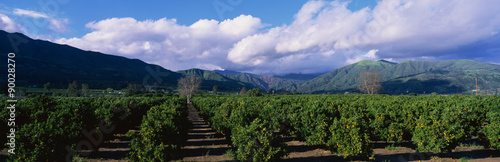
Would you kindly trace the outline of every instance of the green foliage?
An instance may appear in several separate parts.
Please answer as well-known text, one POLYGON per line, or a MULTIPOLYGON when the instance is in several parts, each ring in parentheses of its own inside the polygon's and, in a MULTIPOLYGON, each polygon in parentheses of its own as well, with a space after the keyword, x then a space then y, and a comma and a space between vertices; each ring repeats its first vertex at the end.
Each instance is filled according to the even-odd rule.
POLYGON ((48 82, 45 84, 44 85, 44 89, 45 89, 50 92, 51 86, 50 84, 52 83, 48 82))
MULTIPOLYGON (((486 114, 486 120, 487 124, 482 128, 480 134, 479 132, 479 137, 482 144, 484 146, 487 148, 491 148, 500 149, 500 101, 497 100, 497 102, 491 102, 490 109, 489 107, 490 111, 486 114)), ((498 97, 496 96, 496 98, 500 98, 498 97)))
POLYGON ((246 92, 246 87, 244 87, 240 90, 239 94, 242 95, 246 95, 247 91, 246 92))
POLYGON ((89 89, 90 91, 89 86, 88 84, 82 84, 82 87, 81 92, 83 95, 83 96, 87 97, 89 93, 89 89))
POLYGON ((214 85, 212 89, 212 93, 215 95, 217 95, 218 91, 218 86, 216 85, 214 85))
POLYGON ((80 90, 80 86, 78 82, 79 81, 74 80, 76 81, 74 81, 71 83, 69 85, 67 89, 68 96, 71 97, 76 97, 80 96, 81 92, 80 90))
POLYGON ((373 156, 373 152, 371 146, 369 134, 367 130, 366 122, 363 121, 361 117, 357 116, 351 117, 343 117, 339 119, 335 119, 333 123, 330 127, 330 131, 331 135, 329 140, 326 144, 330 150, 336 151, 337 153, 341 154, 345 157, 356 156, 360 156, 369 157, 373 156))
MULTIPOLYGON (((142 117, 150 107, 159 104, 166 99, 162 97, 154 97, 148 98, 142 97, 128 98, 124 97, 108 98, 55 98, 44 96, 35 96, 37 97, 26 99, 19 99, 16 105, 16 123, 15 127, 16 131, 16 154, 9 155, 9 159, 13 161, 66 161, 69 154, 68 150, 82 149, 76 147, 79 141, 87 141, 92 143, 92 148, 83 148, 88 149, 98 149, 99 145, 105 140, 109 139, 113 133, 121 133, 135 127, 142 119, 142 117), (83 131, 90 132, 100 132, 102 138, 95 143, 82 133, 83 131), (106 133, 102 131, 102 123, 107 123, 112 128, 111 132, 106 133)), ((8 109, 4 109, 0 115, 1 123, 7 122, 8 109)), ((0 132, 6 134, 5 127, 1 127, 0 132)), ((5 100, 2 100, 1 104, 6 104, 5 100)))
POLYGON ((126 91, 126 96, 133 96, 137 94, 140 94, 141 92, 141 86, 138 84, 130 84, 132 83, 128 84, 126 91))
POLYGON ((66 157, 60 155, 65 155, 68 153, 65 146, 71 146, 80 137, 80 133, 83 129, 83 120, 85 112, 85 108, 79 107, 77 103, 69 103, 57 106, 58 110, 52 111, 39 111, 31 116, 35 120, 21 126, 16 137, 16 144, 18 144, 15 155, 10 155, 11 159, 22 161, 40 160, 55 161, 64 161, 66 157))
POLYGON ((249 96, 252 96, 257 97, 258 96, 262 96, 262 93, 259 89, 256 88, 252 89, 245 93, 249 96))
POLYGON ((189 120, 187 122, 187 111, 185 98, 173 98, 158 106, 153 107, 147 112, 147 116, 143 120, 141 126, 141 131, 138 133, 129 132, 128 136, 133 137, 131 144, 131 151, 129 154, 129 158, 133 161, 167 161, 181 158, 181 147, 184 146, 187 139, 187 134, 190 128, 189 120))
POLYGON ((286 145, 280 140, 278 135, 274 132, 269 125, 267 121, 256 118, 250 125, 246 126, 239 126, 233 129, 232 143, 237 149, 235 153, 236 160, 245 161, 275 161, 281 157, 287 154, 285 149, 286 145))
POLYGON ((113 88, 107 88, 106 91, 108 93, 113 93, 114 89, 113 91, 113 88))
MULTIPOLYGON (((498 147, 498 117, 496 113, 500 104, 500 98, 496 96, 464 96, 460 95, 448 96, 399 96, 377 95, 306 95, 294 96, 289 96, 247 97, 232 96, 222 97, 199 97, 193 98, 193 104, 200 110, 200 114, 205 117, 213 129, 222 134, 237 147, 247 151, 256 143, 249 132, 243 131, 253 122, 258 119, 259 123, 268 130, 270 129, 279 134, 290 134, 304 141, 309 145, 326 145, 329 150, 339 153, 346 158, 353 157, 369 158, 374 155, 369 141, 378 140, 400 142, 404 140, 411 140, 418 151, 443 152, 450 152, 462 141, 470 139, 478 132, 485 146, 498 147), (486 127, 481 126, 486 122, 486 127)), ((241 151, 235 158, 242 160, 243 156, 251 160, 250 154, 241 154, 245 151, 241 151)))
POLYGON ((417 120, 417 124, 414 135, 412 141, 417 146, 417 150, 421 152, 451 152, 458 144, 458 140, 463 138, 465 135, 465 130, 461 127, 462 125, 458 122, 453 121, 453 119, 448 116, 443 116, 446 114, 440 114, 432 112, 428 115, 423 116, 417 120), (439 116, 444 115, 441 117, 439 116))
MULTIPOLYGON (((396 141, 411 140, 418 151, 441 152, 450 152, 462 141, 471 139, 477 133, 482 145, 496 149, 500 147, 500 112, 500 96, 399 96, 377 95, 317 95, 249 97, 233 96, 210 96, 208 97, 195 97, 192 102, 212 128, 226 137, 234 147, 233 153, 236 159, 255 161, 277 160, 286 154, 286 147, 280 139, 281 135, 292 135, 310 145, 324 145, 328 149, 348 158, 353 157, 369 157, 373 155, 370 141, 375 140, 396 141)), ((141 130, 137 133, 129 133, 133 137, 131 148, 130 159, 134 161, 156 161, 178 159, 180 147, 185 144, 189 128, 185 98, 174 97, 124 97, 102 98, 55 98, 44 96, 39 96, 32 98, 20 99, 16 105, 16 155, 10 155, 10 161, 63 161, 61 155, 67 155, 66 146, 75 151, 77 142, 87 139, 81 131, 100 131, 99 123, 103 122, 114 127, 112 133, 103 134, 103 140, 107 140, 115 133, 124 133, 141 123, 141 130)), ((9 109, 2 109, 0 116, 0 124, 7 125, 9 109)), ((6 135, 8 127, 0 127, 0 134, 6 135)), ((0 99, 0 105, 6 107, 6 99, 0 99)), ((2 146, 6 140, 4 135, 2 140, 2 146)), ((95 150, 100 144, 93 145, 95 150)))

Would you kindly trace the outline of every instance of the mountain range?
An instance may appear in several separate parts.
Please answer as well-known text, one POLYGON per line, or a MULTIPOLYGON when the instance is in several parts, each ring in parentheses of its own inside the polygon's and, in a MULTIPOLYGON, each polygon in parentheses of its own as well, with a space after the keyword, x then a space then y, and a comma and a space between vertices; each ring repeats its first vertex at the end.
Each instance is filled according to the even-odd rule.
MULTIPOLYGON (((74 80, 89 84, 92 89, 102 89, 109 88, 120 89, 125 88, 129 83, 138 84, 149 87, 174 90, 179 78, 188 76, 199 77, 203 79, 201 88, 205 90, 212 90, 212 86, 217 86, 220 91, 238 91, 244 87, 248 89, 257 88, 264 90, 268 89, 294 91, 305 93, 334 93, 357 92, 357 80, 361 72, 365 70, 380 72, 383 90, 379 93, 392 94, 419 93, 429 93, 436 92, 442 94, 469 93, 475 88, 477 77, 479 89, 486 90, 490 92, 497 92, 500 87, 500 65, 484 63, 471 60, 423 61, 405 61, 396 63, 383 60, 375 61, 362 61, 336 69, 330 72, 322 74, 290 74, 282 76, 265 76, 228 70, 221 71, 217 70, 213 71, 197 69, 182 70, 175 72, 153 64, 149 64, 137 59, 133 59, 96 52, 82 50, 66 45, 62 45, 42 40, 35 40, 19 33, 8 33, 0 30, 0 59, 8 60, 7 53, 15 52, 16 76, 16 86, 40 87, 47 82, 51 83, 52 88, 65 88, 74 80)), ((0 66, 6 68, 0 71, 0 75, 7 76, 7 61, 0 61, 0 66)), ((0 84, 7 85, 7 77, 0 78, 0 84)), ((6 87, 2 86, 1 91, 5 92, 6 87)))
POLYGON ((444 94, 466 93, 470 93, 475 87, 475 79, 477 78, 478 88, 495 92, 500 88, 500 65, 491 64, 478 62, 473 60, 458 60, 436 61, 405 61, 398 63, 394 63, 382 60, 380 61, 369 61, 365 60, 335 70, 315 78, 306 82, 299 87, 298 91, 309 93, 318 93, 329 92, 338 93, 348 91, 356 91, 356 79, 363 70, 374 71, 379 71, 382 81, 383 93, 391 94, 412 93, 430 93, 434 92, 444 94))

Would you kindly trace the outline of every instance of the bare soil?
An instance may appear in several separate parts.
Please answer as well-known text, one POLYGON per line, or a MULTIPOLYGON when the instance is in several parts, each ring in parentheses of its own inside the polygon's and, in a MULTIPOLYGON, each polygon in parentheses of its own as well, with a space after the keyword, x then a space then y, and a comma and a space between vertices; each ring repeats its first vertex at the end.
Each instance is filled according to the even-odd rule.
POLYGON ((224 137, 217 137, 216 134, 204 120, 204 119, 200 117, 198 112, 190 103, 188 106, 189 113, 188 118, 192 123, 193 127, 188 134, 189 138, 186 146, 182 148, 186 154, 182 161, 229 161, 234 160, 233 158, 224 154, 230 147, 226 141, 224 137))

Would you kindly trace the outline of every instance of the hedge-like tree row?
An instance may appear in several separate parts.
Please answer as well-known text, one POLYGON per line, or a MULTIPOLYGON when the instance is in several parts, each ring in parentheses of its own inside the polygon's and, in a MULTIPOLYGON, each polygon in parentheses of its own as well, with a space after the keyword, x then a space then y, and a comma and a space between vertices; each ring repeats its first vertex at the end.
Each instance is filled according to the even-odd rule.
POLYGON ((380 140, 400 142, 404 140, 411 140, 414 144, 416 149, 421 152, 450 152, 462 141, 469 139, 476 133, 485 147, 500 148, 500 96, 399 96, 377 95, 301 95, 299 96, 232 97, 202 97, 194 98, 193 102, 207 120, 214 130, 226 136, 236 149, 236 159, 244 161, 250 159, 257 161, 277 159, 286 154, 286 147, 279 138, 279 134, 288 133, 302 139, 309 145, 324 145, 329 149, 345 157, 373 157, 371 141, 380 140))
MULTIPOLYGON (((143 117, 150 108, 163 102, 172 97, 128 97, 106 98, 55 98, 43 96, 19 100, 15 106, 15 154, 10 154, 9 159, 13 161, 62 161, 71 160, 76 154, 86 155, 81 150, 97 150, 102 143, 111 138, 113 134, 124 133, 133 128, 141 123, 143 117)), ((10 129, 7 123, 10 118, 10 110, 5 108, 11 104, 2 99, 1 102, 3 109, 0 115, 0 123, 1 145, 9 148, 6 137, 10 129)))
POLYGON ((186 98, 171 98, 160 105, 152 107, 147 113, 147 115, 143 119, 140 132, 129 132, 129 136, 133 137, 131 144, 131 151, 129 155, 130 160, 135 161, 169 161, 174 159, 178 159, 182 157, 181 147, 185 145, 191 125, 187 118, 188 112, 186 105, 186 98))

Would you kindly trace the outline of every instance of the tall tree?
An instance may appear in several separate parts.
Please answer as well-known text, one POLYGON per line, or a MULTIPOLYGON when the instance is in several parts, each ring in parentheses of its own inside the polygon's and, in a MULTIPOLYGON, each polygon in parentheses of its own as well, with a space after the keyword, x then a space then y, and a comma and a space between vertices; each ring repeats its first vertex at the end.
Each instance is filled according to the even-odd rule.
POLYGON ((256 96, 254 97, 258 96, 262 96, 262 93, 259 89, 255 88, 253 89, 252 89, 248 91, 247 91, 246 95, 251 96, 256 96))
POLYGON ((82 85, 82 93, 86 98, 89 93, 89 85, 85 83, 83 84, 82 85))
POLYGON ((68 96, 72 97, 76 97, 80 96, 80 89, 78 81, 75 80, 71 83, 70 83, 67 90, 68 96))
POLYGON ((113 88, 108 88, 106 89, 107 93, 112 93, 114 91, 113 88))
POLYGON ((216 85, 214 85, 212 91, 213 94, 217 95, 218 90, 218 86, 216 85))
POLYGON ((381 77, 378 71, 373 71, 371 72, 366 70, 360 73, 359 79, 358 88, 361 92, 366 93, 371 95, 372 94, 378 93, 382 88, 381 81, 381 77))
POLYGON ((48 83, 44 84, 44 88, 48 91, 50 92, 51 87, 50 86, 51 83, 50 82, 46 82, 48 83))
POLYGON ((187 77, 183 78, 180 78, 178 81, 178 91, 181 96, 185 96, 187 98, 187 102, 190 103, 190 100, 193 95, 197 93, 201 85, 202 80, 201 78, 191 77, 187 77))
POLYGON ((126 96, 132 96, 136 94, 139 94, 141 91, 141 86, 138 84, 133 84, 129 83, 127 87, 126 94, 126 96))
POLYGON ((244 86, 240 91, 240 95, 245 95, 246 93, 246 88, 244 86))

